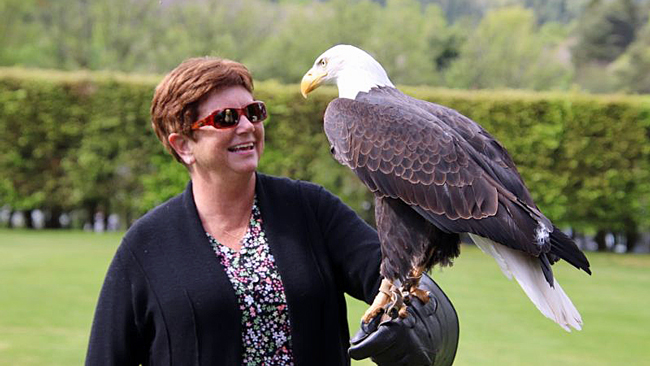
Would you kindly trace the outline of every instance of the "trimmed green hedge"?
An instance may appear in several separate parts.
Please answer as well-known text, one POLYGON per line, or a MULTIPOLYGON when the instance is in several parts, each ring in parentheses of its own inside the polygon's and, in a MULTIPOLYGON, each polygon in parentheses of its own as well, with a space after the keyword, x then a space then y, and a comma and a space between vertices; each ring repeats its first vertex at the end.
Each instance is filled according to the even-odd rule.
MULTIPOLYGON (((82 208, 90 212, 101 210, 120 213, 130 220, 180 191, 188 179, 184 168, 167 155, 151 130, 148 112, 153 90, 160 77, 97 73, 68 73, 0 68, 0 206, 7 203, 14 209, 44 208, 54 212, 82 208)), ((622 231, 650 227, 650 97, 515 92, 442 90, 422 87, 403 89, 408 94, 454 108, 480 123, 508 148, 539 206, 556 223, 587 231, 600 230, 622 231)), ((334 161, 322 129, 322 117, 328 102, 336 96, 335 88, 322 88, 303 99, 296 85, 281 85, 267 82, 257 84, 255 96, 269 105, 270 117, 266 122, 266 150, 259 170, 272 174, 313 181, 322 184, 340 196, 367 219, 372 217, 371 196, 351 172, 334 161)))

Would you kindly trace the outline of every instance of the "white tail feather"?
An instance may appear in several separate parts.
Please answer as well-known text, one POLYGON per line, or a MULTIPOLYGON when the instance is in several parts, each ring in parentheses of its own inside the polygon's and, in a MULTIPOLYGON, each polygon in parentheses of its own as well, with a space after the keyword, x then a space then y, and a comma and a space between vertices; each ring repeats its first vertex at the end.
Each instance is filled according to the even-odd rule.
POLYGON ((481 250, 494 257, 505 275, 509 278, 514 277, 530 299, 543 314, 570 332, 570 326, 581 331, 582 320, 579 313, 558 282, 554 280, 554 287, 550 286, 546 281, 538 260, 522 252, 511 249, 486 238, 475 235, 468 234, 481 250))

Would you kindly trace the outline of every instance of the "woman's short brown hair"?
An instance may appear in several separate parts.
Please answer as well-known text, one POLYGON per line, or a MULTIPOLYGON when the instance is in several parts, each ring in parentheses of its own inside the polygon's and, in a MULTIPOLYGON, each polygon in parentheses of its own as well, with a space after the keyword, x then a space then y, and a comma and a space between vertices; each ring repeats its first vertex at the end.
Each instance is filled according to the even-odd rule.
POLYGON ((203 57, 199 58, 192 58, 184 61, 169 73, 165 77, 156 88, 151 107, 151 122, 156 135, 165 147, 178 161, 183 162, 168 142, 168 136, 172 133, 178 133, 191 137, 190 125, 197 120, 198 114, 197 108, 203 97, 207 96, 211 91, 233 86, 242 86, 252 93, 253 89, 253 81, 250 72, 243 64, 230 60, 211 57, 203 57))

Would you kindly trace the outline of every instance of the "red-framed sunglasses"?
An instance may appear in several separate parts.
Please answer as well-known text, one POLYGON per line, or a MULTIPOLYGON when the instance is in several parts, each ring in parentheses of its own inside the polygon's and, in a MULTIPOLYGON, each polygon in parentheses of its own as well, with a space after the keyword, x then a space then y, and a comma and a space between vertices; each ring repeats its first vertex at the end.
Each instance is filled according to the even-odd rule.
POLYGON ((191 125, 191 130, 196 130, 203 126, 209 125, 219 129, 225 129, 234 127, 238 125, 241 116, 245 115, 250 122, 255 123, 261 122, 267 118, 267 111, 264 102, 260 101, 255 101, 242 108, 228 108, 216 110, 209 115, 191 125))

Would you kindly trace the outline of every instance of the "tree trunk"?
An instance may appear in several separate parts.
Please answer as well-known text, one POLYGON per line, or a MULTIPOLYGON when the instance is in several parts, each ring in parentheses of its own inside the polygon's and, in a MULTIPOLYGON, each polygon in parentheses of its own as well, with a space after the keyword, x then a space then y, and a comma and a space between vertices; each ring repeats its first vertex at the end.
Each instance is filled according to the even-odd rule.
POLYGON ((33 229, 33 225, 31 213, 31 210, 22 211, 24 215, 25 223, 24 229, 25 228, 33 229))
POLYGON ((637 225, 633 220, 626 220, 625 223, 626 248, 626 252, 629 253, 633 252, 634 248, 639 240, 639 235, 637 225))
POLYGON ((604 252, 608 250, 605 239, 607 232, 604 230, 598 230, 598 231, 594 239, 597 244, 599 253, 600 252, 604 252))
POLYGON ((59 221, 59 218, 63 211, 60 207, 55 207, 51 208, 49 217, 46 221, 45 226, 47 228, 61 228, 61 225, 59 221))

